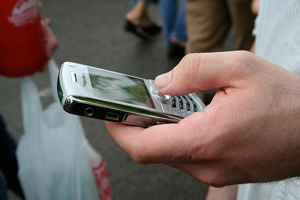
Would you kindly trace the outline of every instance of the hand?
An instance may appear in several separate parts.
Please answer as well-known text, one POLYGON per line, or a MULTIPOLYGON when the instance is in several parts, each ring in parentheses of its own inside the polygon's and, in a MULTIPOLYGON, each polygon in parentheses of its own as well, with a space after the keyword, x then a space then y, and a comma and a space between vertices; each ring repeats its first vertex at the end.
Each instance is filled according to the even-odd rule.
POLYGON ((266 61, 251 53, 242 51, 238 52, 192 54, 185 56, 179 64, 170 72, 157 77, 155 81, 156 86, 162 93, 172 95, 183 95, 204 89, 220 88, 211 102, 203 112, 197 112, 182 120, 178 124, 158 125, 146 129, 115 123, 105 122, 109 132, 116 142, 126 151, 130 154, 135 161, 142 164, 163 163, 180 169, 190 174, 202 182, 216 187, 234 184, 250 182, 263 182, 279 180, 300 175, 300 77, 276 65, 266 61))
MULTIPOLYGON (((41 26, 43 34, 44 39, 44 43, 46 50, 46 57, 48 61, 52 56, 53 52, 54 52, 58 45, 58 42, 50 27, 51 22, 50 19, 46 18, 41 20, 41 26)), ((48 63, 47 62, 41 71, 41 72, 46 71, 47 71, 48 67, 48 63)))

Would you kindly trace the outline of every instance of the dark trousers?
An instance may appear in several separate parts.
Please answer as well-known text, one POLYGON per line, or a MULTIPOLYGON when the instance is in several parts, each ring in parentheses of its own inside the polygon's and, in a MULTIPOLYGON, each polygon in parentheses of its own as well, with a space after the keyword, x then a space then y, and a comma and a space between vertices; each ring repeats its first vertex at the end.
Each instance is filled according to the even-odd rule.
POLYGON ((6 127, 5 123, 0 113, 0 173, 2 170, 2 175, 4 175, 1 180, 5 179, 7 179, 2 182, 3 184, 0 183, 0 187, 2 186, 1 190, 7 186, 10 189, 19 196, 24 199, 24 195, 19 182, 17 175, 18 170, 18 166, 16 156, 16 144, 14 140, 8 132, 6 128, 6 127))

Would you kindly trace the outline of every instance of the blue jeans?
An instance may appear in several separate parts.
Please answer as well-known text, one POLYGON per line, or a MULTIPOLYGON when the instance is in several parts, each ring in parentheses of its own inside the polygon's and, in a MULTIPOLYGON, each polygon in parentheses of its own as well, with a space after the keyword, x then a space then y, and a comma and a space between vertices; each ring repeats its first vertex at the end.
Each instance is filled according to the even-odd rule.
POLYGON ((177 39, 182 41, 186 41, 187 39, 186 24, 186 0, 183 0, 180 9, 178 6, 179 3, 178 0, 160 0, 160 11, 163 24, 163 32, 165 36, 166 42, 169 43, 170 38, 173 37, 177 39))

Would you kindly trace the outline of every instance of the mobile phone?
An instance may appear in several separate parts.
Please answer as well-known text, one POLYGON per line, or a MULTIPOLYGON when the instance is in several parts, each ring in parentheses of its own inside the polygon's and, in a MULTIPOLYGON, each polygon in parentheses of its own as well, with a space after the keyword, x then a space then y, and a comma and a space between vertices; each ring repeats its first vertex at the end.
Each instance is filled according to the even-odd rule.
POLYGON ((190 94, 183 96, 172 96, 161 94, 156 88, 153 80, 145 79, 120 73, 98 68, 71 62, 64 62, 61 67, 58 78, 57 90, 59 99, 64 110, 69 113, 98 119, 122 123, 144 127, 168 123, 176 123, 195 112, 201 111, 205 108, 204 104, 196 94, 190 94))

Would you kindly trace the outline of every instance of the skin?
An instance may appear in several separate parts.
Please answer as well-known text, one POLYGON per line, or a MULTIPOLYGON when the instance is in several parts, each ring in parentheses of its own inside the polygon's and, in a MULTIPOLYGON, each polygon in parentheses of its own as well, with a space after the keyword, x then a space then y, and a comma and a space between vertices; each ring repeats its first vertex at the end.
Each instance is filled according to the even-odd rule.
POLYGON ((251 11, 252 9, 253 14, 257 15, 258 13, 259 8, 259 4, 260 0, 252 0, 251 7, 251 11))
MULTIPOLYGON (((44 39, 44 43, 46 51, 46 59, 49 60, 52 56, 52 55, 58 46, 58 42, 55 36, 50 27, 51 23, 50 19, 44 19, 42 20, 41 21, 41 26, 43 34, 44 39)), ((41 72, 47 71, 48 69, 48 64, 47 62, 43 68, 42 68, 41 72)))
POLYGON ((210 186, 208 190, 207 195, 205 200, 236 200, 238 187, 237 185, 232 185, 234 186, 228 186, 220 188, 215 188, 210 186))
POLYGON ((204 111, 195 113, 176 124, 158 125, 145 129, 116 123, 106 122, 107 128, 113 139, 139 164, 163 163, 182 170, 188 173, 197 179, 209 185, 217 187, 242 183, 255 182, 265 182, 300 176, 300 78, 296 75, 249 52, 239 51, 237 52, 190 54, 185 56, 182 60, 171 72, 158 76, 155 81, 156 86, 160 92, 170 95, 183 95, 205 89, 220 88, 211 102, 204 111))
MULTIPOLYGON (((52 55, 58 46, 58 41, 51 29, 51 21, 49 18, 45 18, 40 20, 43 36, 45 48, 46 57, 47 61, 50 59, 51 59, 52 55)), ((44 72, 48 70, 48 63, 46 63, 42 69, 41 68, 40 72, 44 72)), ((38 2, 37 5, 39 9, 40 12, 43 6, 41 2, 38 2)))

